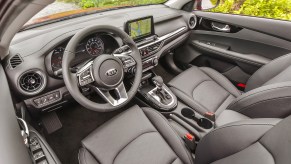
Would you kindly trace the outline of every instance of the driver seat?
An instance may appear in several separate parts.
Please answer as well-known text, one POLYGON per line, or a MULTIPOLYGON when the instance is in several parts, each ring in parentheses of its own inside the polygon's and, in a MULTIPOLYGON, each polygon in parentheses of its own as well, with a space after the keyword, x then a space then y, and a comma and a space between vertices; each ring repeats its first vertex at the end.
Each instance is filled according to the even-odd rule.
POLYGON ((137 106, 134 106, 114 118, 98 128, 82 141, 82 147, 79 152, 79 163, 82 164, 157 164, 193 164, 193 159, 189 150, 185 146, 183 141, 171 127, 165 117, 163 116, 155 110, 150 108, 141 108, 137 106))

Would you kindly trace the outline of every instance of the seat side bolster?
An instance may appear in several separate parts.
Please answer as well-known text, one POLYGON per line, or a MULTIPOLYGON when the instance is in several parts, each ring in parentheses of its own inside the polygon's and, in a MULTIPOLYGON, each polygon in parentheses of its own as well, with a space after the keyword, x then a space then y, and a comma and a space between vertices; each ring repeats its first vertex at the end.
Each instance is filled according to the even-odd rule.
POLYGON ((239 97, 230 105, 229 105, 228 109, 236 111, 242 114, 251 118, 284 118, 290 115, 291 113, 291 82, 283 82, 285 83, 281 83, 273 84, 261 87, 248 92, 239 97))
POLYGON ((162 115, 158 112, 150 108, 143 108, 143 110, 146 115, 150 121, 159 132, 172 149, 183 162, 183 163, 188 164, 193 164, 193 160, 192 156, 182 140, 175 130, 173 129, 167 119, 162 115))
POLYGON ((101 164, 97 161, 98 160, 94 158, 93 155, 90 154, 90 152, 88 152, 85 148, 81 148, 79 151, 78 157, 79 163, 80 164, 101 164))
POLYGON ((287 54, 287 55, 282 56, 273 60, 269 63, 262 67, 252 75, 249 79, 247 83, 247 86, 245 91, 249 91, 253 89, 257 88, 261 86, 268 81, 291 65, 291 54, 287 54))
POLYGON ((255 119, 251 120, 241 121, 225 125, 214 130, 207 134, 199 143, 195 154, 196 156, 195 163, 200 164, 208 164, 236 153, 248 147, 259 140, 263 135, 278 123, 281 119, 255 119))

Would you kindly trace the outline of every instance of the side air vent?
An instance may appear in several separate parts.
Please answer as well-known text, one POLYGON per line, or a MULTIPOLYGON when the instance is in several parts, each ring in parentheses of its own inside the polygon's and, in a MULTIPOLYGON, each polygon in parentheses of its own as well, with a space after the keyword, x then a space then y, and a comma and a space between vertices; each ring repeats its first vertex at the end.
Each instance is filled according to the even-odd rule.
POLYGON ((15 68, 23 62, 23 61, 20 55, 18 54, 16 54, 16 55, 11 58, 10 57, 9 64, 10 62, 10 66, 13 70, 15 68))
POLYGON ((44 88, 46 81, 45 77, 42 72, 33 70, 31 70, 21 75, 19 79, 19 86, 23 93, 28 94, 30 95, 39 93, 44 88))
POLYGON ((191 15, 191 17, 189 19, 188 24, 190 29, 194 29, 196 27, 197 23, 197 19, 196 15, 191 15))

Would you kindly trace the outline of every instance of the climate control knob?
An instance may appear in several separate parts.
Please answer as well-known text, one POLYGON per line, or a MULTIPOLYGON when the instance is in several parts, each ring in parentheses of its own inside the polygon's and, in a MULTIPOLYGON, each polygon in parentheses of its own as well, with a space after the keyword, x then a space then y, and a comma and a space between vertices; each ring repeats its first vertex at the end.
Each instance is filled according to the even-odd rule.
POLYGON ((159 62, 157 58, 153 59, 152 63, 154 66, 158 65, 158 61, 159 62))

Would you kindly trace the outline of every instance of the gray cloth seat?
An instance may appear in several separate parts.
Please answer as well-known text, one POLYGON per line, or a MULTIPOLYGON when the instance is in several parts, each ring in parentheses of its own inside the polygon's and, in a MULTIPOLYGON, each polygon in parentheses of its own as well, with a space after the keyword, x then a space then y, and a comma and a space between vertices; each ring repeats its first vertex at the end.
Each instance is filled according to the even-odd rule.
POLYGON ((165 117, 153 109, 147 108, 142 109, 137 106, 134 106, 98 128, 82 141, 82 147, 79 153, 79 164, 113 164, 111 163, 119 164, 170 164, 168 163, 177 164, 189 164, 193 163, 192 156, 184 144, 182 140, 169 124, 165 117))
POLYGON ((207 112, 212 112, 219 116, 224 110, 229 109, 233 110, 242 114, 242 120, 248 117, 253 118, 283 118, 291 114, 291 92, 285 92, 286 90, 290 91, 291 81, 291 54, 288 54, 272 61, 258 70, 248 81, 246 85, 245 93, 240 92, 228 79, 218 72, 210 68, 202 67, 201 68, 194 66, 183 72, 168 83, 171 90, 175 93, 178 98, 196 111, 203 115, 207 112))

